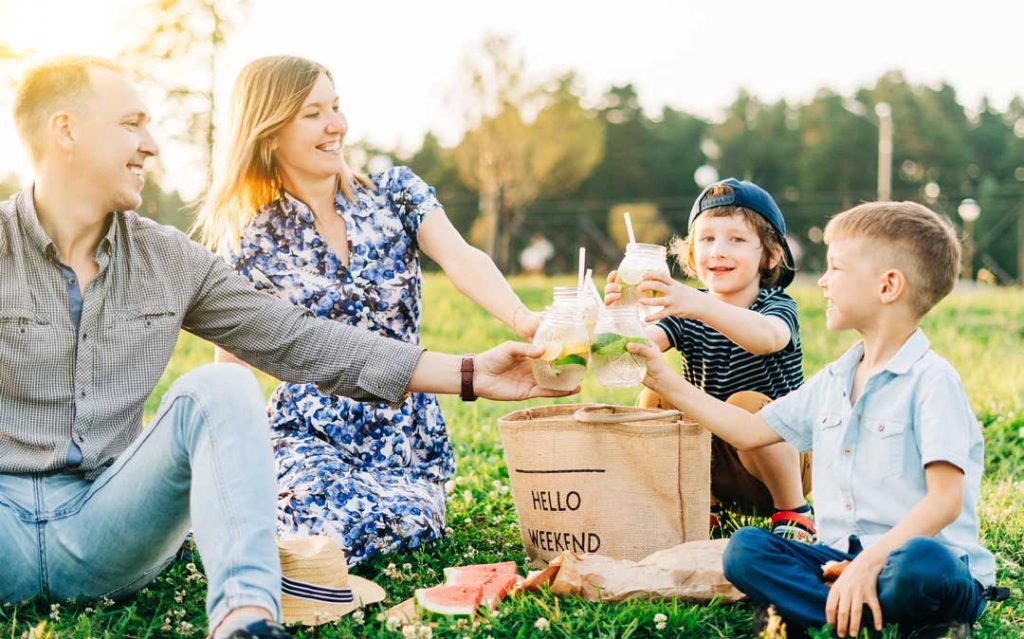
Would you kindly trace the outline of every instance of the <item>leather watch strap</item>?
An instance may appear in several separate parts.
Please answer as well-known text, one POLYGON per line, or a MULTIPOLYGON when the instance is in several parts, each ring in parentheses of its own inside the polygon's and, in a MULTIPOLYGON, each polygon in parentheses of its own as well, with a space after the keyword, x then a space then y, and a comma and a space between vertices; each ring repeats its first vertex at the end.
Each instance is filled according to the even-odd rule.
POLYGON ((460 398, 464 401, 475 401, 477 397, 474 391, 473 381, 474 373, 474 357, 471 355, 462 356, 461 365, 461 381, 460 398))

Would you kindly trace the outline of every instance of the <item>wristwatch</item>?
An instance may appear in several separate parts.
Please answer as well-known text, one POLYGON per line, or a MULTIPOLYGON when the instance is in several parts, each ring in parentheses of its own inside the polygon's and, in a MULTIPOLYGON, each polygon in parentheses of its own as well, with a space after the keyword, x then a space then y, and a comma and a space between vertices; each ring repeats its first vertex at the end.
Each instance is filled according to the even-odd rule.
POLYGON ((468 402, 475 401, 477 397, 474 391, 473 381, 474 373, 474 355, 463 355, 461 362, 461 386, 459 395, 462 400, 468 402))

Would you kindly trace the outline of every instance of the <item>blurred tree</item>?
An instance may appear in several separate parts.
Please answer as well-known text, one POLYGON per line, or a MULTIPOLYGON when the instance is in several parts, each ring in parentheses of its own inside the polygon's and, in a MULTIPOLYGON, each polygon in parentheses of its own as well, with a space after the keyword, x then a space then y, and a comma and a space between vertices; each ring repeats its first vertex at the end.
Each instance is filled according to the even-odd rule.
POLYGON ((613 86, 603 95, 597 114, 604 124, 604 140, 603 159, 581 184, 577 193, 578 197, 603 201, 651 197, 654 185, 649 169, 650 137, 650 123, 643 112, 634 85, 628 84, 623 86, 613 86))
POLYGON ((894 129, 894 177, 893 181, 894 197, 917 197, 922 186, 930 181, 951 188, 957 188, 967 175, 972 155, 966 138, 970 125, 963 107, 957 101, 955 90, 944 83, 937 88, 910 85, 899 71, 890 71, 879 78, 873 90, 862 92, 871 104, 883 101, 891 104, 894 129))
MULTIPOLYGON (((700 118, 667 107, 662 110, 660 119, 652 122, 650 126, 649 146, 650 170, 652 185, 652 196, 660 198, 670 198, 692 200, 697 194, 698 189, 694 179, 696 169, 707 162, 707 158, 701 149, 700 142, 708 134, 709 124, 700 118)), ((684 207, 687 215, 691 206, 687 202, 684 207)))
POLYGON ((788 104, 784 100, 768 106, 745 90, 741 90, 732 104, 727 107, 724 121, 711 127, 711 138, 720 152, 717 167, 721 176, 754 181, 770 192, 779 193, 796 182, 800 144, 800 138, 788 104))
POLYGON ((137 73, 144 83, 157 83, 167 95, 167 112, 162 119, 176 138, 195 148, 200 156, 200 166, 205 170, 206 188, 211 180, 215 128, 213 119, 218 56, 230 31, 236 27, 248 2, 244 0, 146 0, 141 11, 132 13, 133 27, 140 33, 138 43, 123 51, 119 57, 122 63, 137 73), (146 25, 139 29, 140 22, 146 25))
POLYGON ((408 162, 410 168, 426 182, 435 188, 437 196, 454 226, 463 234, 468 233, 473 220, 477 214, 477 201, 474 193, 461 180, 455 158, 454 150, 442 147, 437 137, 432 132, 425 135, 422 145, 408 162))
POLYGON ((877 143, 877 126, 865 116, 869 108, 858 102, 847 104, 848 100, 828 89, 818 92, 811 102, 798 110, 801 147, 795 155, 798 159, 796 176, 798 189, 807 194, 828 193, 838 200, 840 208, 848 208, 854 203, 869 196, 876 189, 877 143))
POLYGON ((175 191, 165 191, 151 173, 147 177, 142 194, 142 204, 137 212, 142 215, 160 223, 173 226, 186 233, 192 222, 192 207, 175 191))
POLYGON ((469 128, 454 152, 457 170, 462 181, 478 193, 481 216, 474 225, 471 238, 484 245, 501 269, 507 270, 511 264, 512 239, 522 223, 527 206, 541 196, 557 193, 571 193, 601 159, 604 130, 596 115, 581 106, 575 87, 575 76, 567 73, 544 86, 533 85, 525 79, 523 58, 512 49, 509 38, 491 35, 484 42, 480 51, 468 57, 464 65, 467 82, 458 98, 463 106, 469 128))

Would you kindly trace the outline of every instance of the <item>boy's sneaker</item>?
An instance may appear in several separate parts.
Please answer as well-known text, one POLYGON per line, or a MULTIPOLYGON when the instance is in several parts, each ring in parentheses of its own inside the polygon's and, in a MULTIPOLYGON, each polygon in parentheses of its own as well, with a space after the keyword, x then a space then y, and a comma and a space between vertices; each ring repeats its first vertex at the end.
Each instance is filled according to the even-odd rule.
POLYGON ((777 511, 771 516, 772 533, 784 538, 808 544, 816 543, 816 532, 813 511, 802 513, 789 510, 785 511, 777 511))
POLYGON ((716 504, 712 504, 710 508, 709 515, 709 526, 711 529, 720 528, 720 522, 721 508, 716 504))
POLYGON ((971 626, 965 623, 956 621, 945 623, 928 625, 911 632, 906 635, 907 639, 971 639, 972 635, 971 626))
POLYGON ((274 621, 260 620, 233 631, 226 639, 292 639, 292 637, 281 625, 274 621))
POLYGON ((713 539, 721 537, 723 533, 722 528, 722 510, 720 505, 716 503, 711 505, 709 513, 709 537, 713 539))

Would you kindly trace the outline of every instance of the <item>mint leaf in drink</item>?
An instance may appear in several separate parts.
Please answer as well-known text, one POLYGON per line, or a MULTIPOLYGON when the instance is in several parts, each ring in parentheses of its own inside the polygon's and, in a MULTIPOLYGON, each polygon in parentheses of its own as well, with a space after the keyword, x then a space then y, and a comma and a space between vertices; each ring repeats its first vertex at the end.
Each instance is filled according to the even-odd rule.
POLYGON ((576 365, 585 367, 587 364, 586 360, 581 356, 576 354, 571 354, 564 357, 556 359, 551 363, 553 367, 560 367, 576 365))
POLYGON ((591 345, 591 350, 595 352, 615 342, 623 340, 623 336, 616 333, 609 333, 600 333, 593 338, 591 345))

